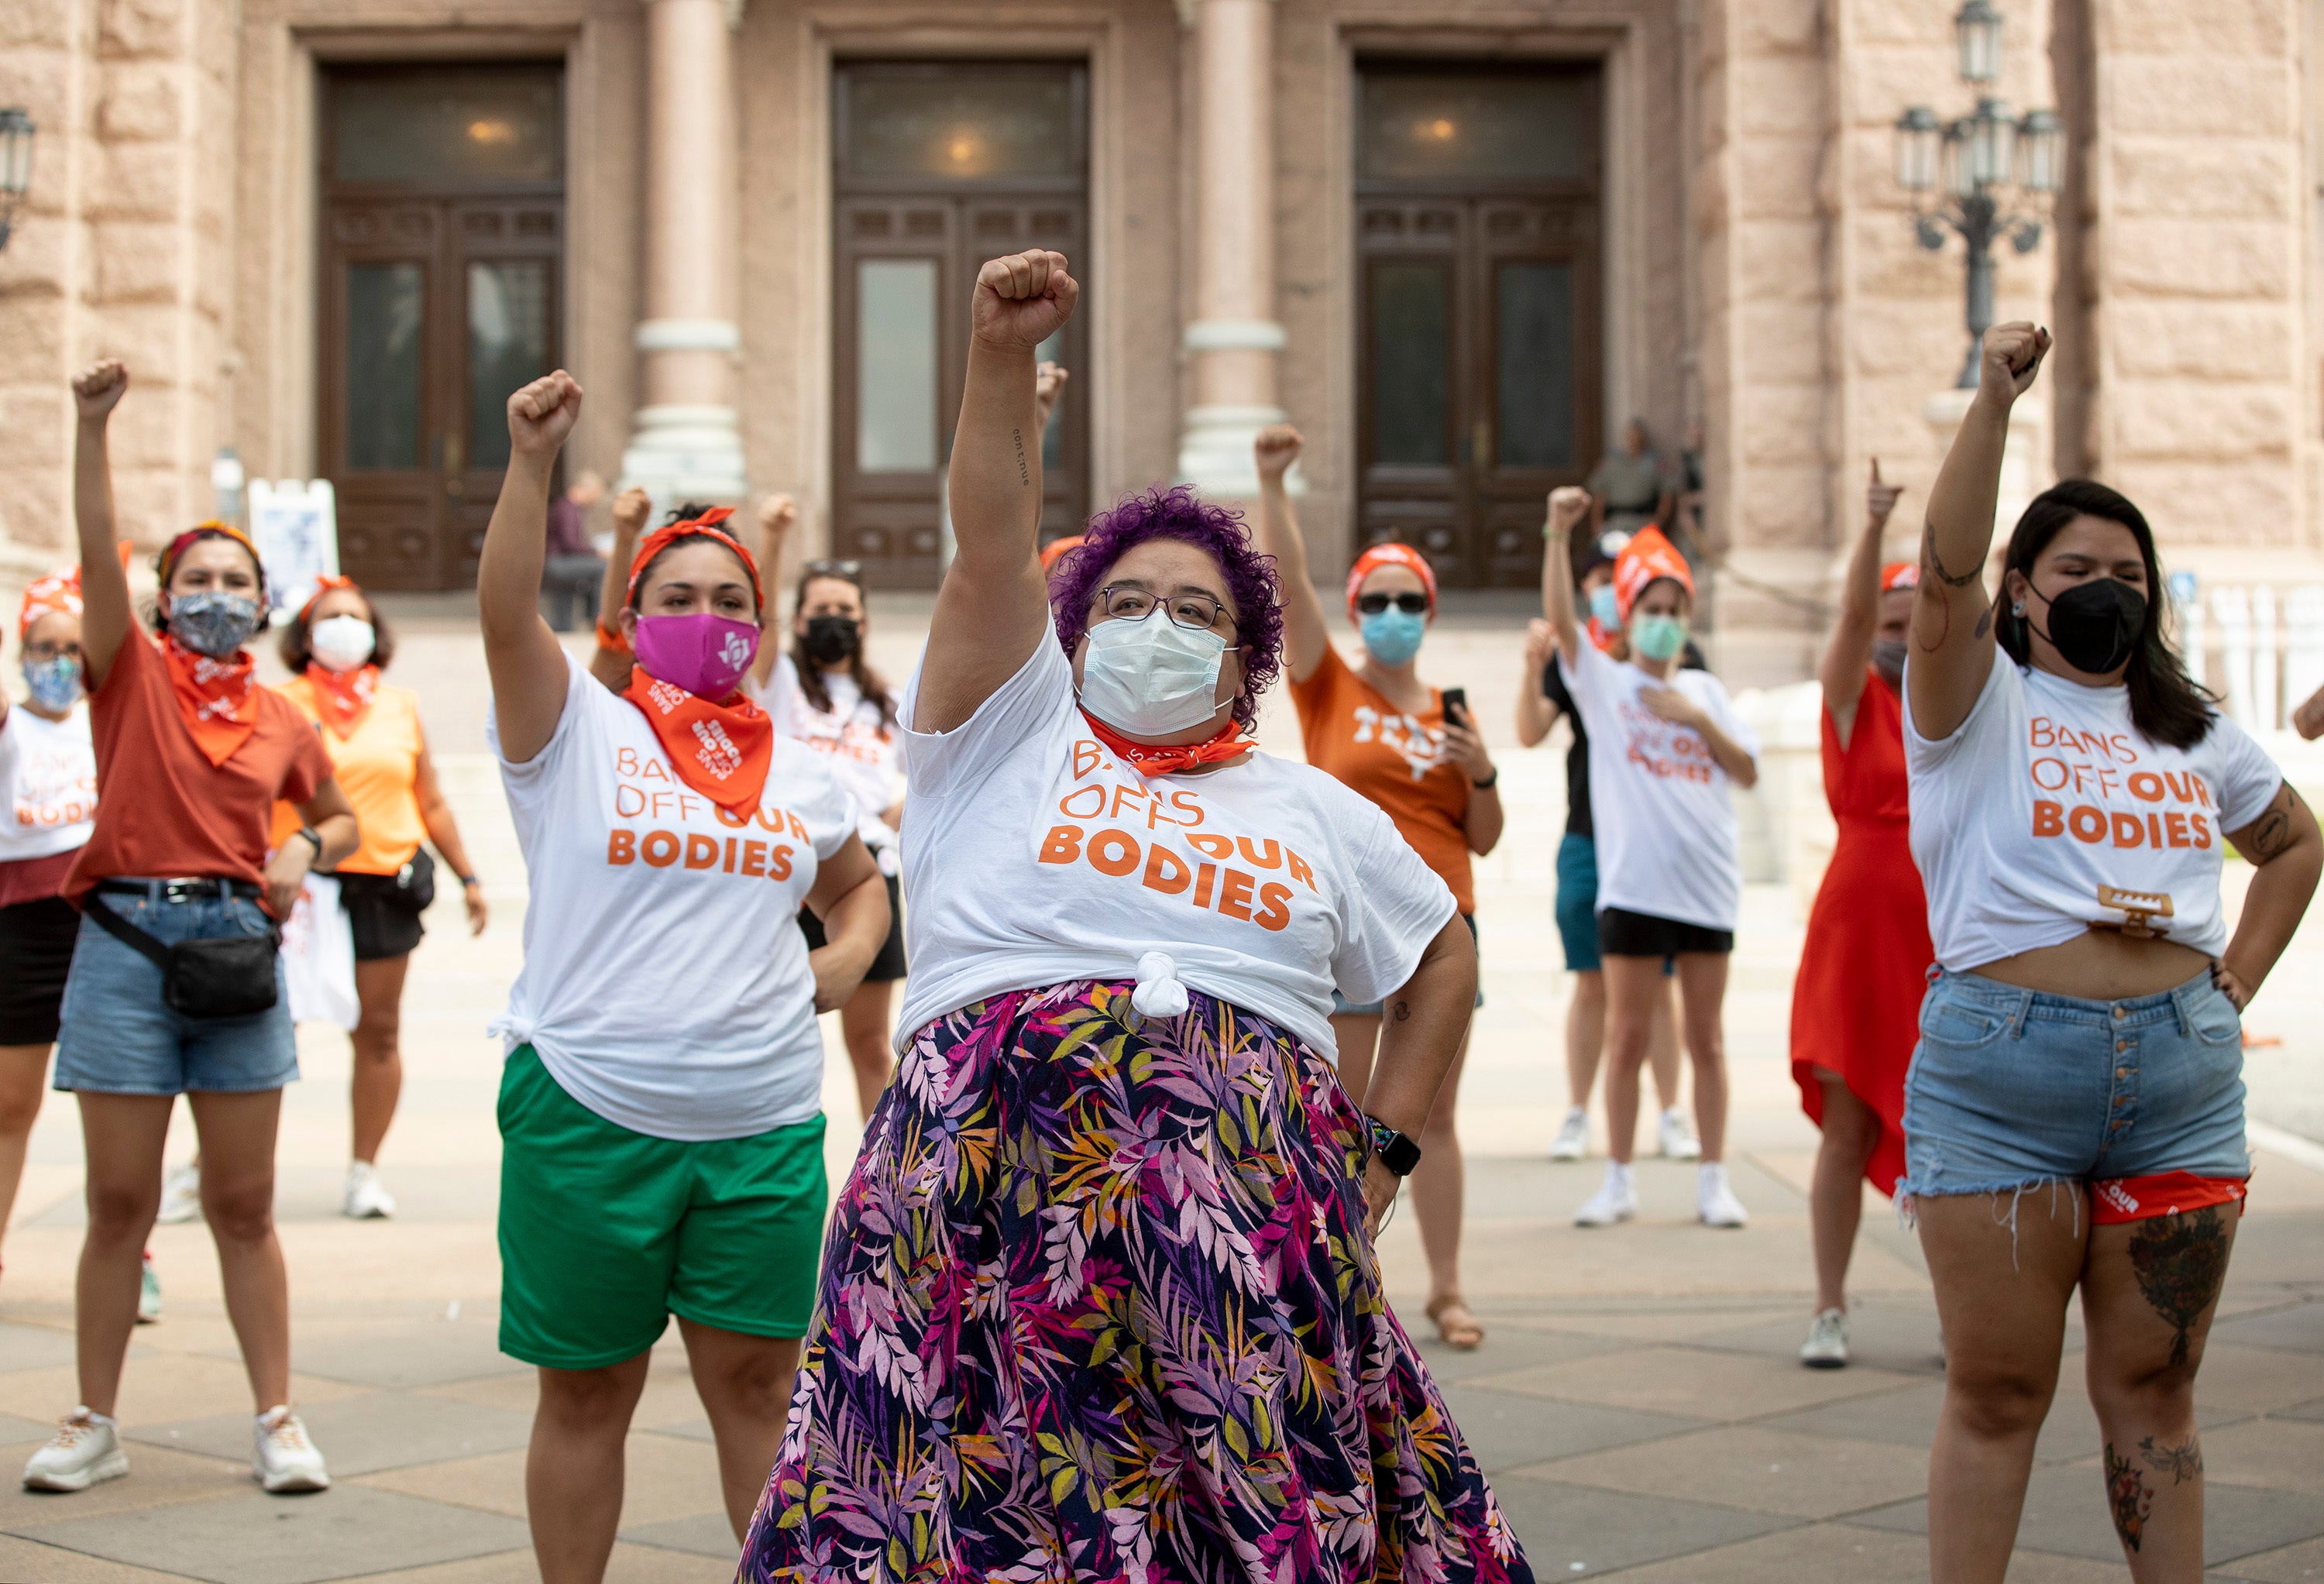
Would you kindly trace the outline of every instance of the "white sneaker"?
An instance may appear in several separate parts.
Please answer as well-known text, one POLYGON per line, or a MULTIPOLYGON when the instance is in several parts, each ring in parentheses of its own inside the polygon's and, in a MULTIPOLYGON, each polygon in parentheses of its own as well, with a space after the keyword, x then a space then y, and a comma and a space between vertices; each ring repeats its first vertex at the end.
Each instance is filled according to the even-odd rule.
POLYGON ((139 1296, 135 1319, 137 1324, 157 1324, 162 1318, 162 1294, 156 1267, 150 1251, 143 1255, 139 1296))
POLYGON ((115 1421, 110 1417, 96 1414, 85 1406, 78 1406, 60 1423, 57 1434, 32 1455, 22 1479, 24 1488, 57 1492, 76 1492, 93 1484, 126 1476, 130 1466, 117 1439, 115 1421))
POLYGON ((1698 1195, 1699 1218, 1706 1225, 1716 1228, 1742 1228, 1748 1224, 1748 1213, 1731 1191, 1725 1166, 1720 1163, 1704 1163, 1699 1169, 1698 1195))
POLYGON ((161 1224, 179 1224, 196 1220, 201 1213, 199 1196, 199 1170, 198 1165, 189 1165, 172 1170, 166 1174, 157 1220, 161 1224))
POLYGON ((1571 1107, 1548 1151, 1548 1158, 1554 1162, 1581 1160, 1586 1152, 1589 1137, 1588 1115, 1585 1107, 1571 1107))
POLYGON ((1701 1147, 1680 1109, 1674 1106, 1662 1110, 1658 1121, 1659 1153, 1665 1158, 1679 1160, 1692 1160, 1700 1158, 1701 1147))
POLYGON ((393 1216, 397 1202, 384 1186, 376 1168, 373 1164, 357 1160, 350 1163, 345 1181, 342 1214, 354 1219, 384 1219, 393 1216))
POLYGON ((1799 1350, 1801 1362, 1810 1368, 1828 1369, 1843 1368, 1849 1362, 1845 1312, 1839 1308, 1828 1308, 1818 1312, 1812 1321, 1810 1333, 1799 1350))
POLYGON ((331 1483, 321 1455, 309 1438, 301 1421, 286 1405, 279 1405, 255 1420, 252 1474, 270 1494, 327 1490, 331 1483))
POLYGON ((1574 1212, 1574 1224, 1584 1227, 1607 1227, 1635 1217, 1639 1205, 1631 1166, 1609 1161, 1606 1176, 1598 1191, 1574 1212))

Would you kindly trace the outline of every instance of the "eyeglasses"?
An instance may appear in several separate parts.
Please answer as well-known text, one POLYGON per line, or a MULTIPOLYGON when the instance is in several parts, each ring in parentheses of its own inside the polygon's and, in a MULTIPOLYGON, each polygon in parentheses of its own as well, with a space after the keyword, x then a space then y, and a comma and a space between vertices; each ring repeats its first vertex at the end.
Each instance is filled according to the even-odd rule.
POLYGON ((26 660, 45 661, 69 656, 77 658, 81 658, 83 652, 78 642, 60 644, 43 641, 33 641, 23 644, 21 656, 26 660))
POLYGON ((862 576, 862 562, 854 559, 818 559, 805 563, 802 575, 808 577, 832 576, 852 581, 859 581, 862 576))
POLYGON ((1356 602, 1360 613, 1368 615, 1383 613, 1392 602, 1398 610, 1406 613, 1418 615, 1425 613, 1430 603, 1425 592, 1408 591, 1392 595, 1383 593, 1371 593, 1360 594, 1356 602))
POLYGON ((1230 629, 1235 624, 1220 601, 1206 594, 1187 590, 1162 598, 1150 590, 1134 584, 1101 586, 1095 596, 1107 619, 1138 621, 1149 617, 1157 607, 1164 610, 1172 623, 1194 631, 1214 630, 1224 617, 1230 629))

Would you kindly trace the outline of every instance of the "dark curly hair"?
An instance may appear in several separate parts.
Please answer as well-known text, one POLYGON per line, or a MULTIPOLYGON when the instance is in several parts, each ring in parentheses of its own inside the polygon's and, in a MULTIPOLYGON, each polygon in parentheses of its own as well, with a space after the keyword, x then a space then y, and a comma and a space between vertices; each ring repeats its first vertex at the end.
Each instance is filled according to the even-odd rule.
POLYGON ((1059 640, 1069 656, 1087 630, 1090 606, 1101 582, 1125 553, 1140 543, 1157 538, 1177 539, 1208 551, 1219 562, 1236 616, 1244 670, 1243 690, 1233 705, 1233 720, 1247 730, 1256 723, 1258 696, 1275 682, 1280 670, 1284 627, 1274 558, 1258 552, 1240 511, 1201 499, 1192 488, 1183 485, 1128 497, 1089 520, 1082 545, 1059 558, 1050 574, 1050 593, 1059 640))
MULTIPOLYGON (((291 676, 302 676, 312 656, 310 645, 311 621, 309 612, 316 601, 311 600, 280 631, 277 641, 278 654, 291 676)), ((382 615, 369 593, 358 585, 349 589, 364 603, 365 618, 374 629, 374 646, 368 661, 384 670, 392 659, 397 645, 392 629, 382 615)))

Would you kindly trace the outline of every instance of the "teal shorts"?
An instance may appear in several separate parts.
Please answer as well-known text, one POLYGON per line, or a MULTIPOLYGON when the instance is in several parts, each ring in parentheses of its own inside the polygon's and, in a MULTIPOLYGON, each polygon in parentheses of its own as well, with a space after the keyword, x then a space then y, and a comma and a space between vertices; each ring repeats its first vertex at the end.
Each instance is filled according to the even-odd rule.
POLYGON ((545 1368, 580 1370, 610 1367, 653 1347, 671 1314, 723 1331, 773 1338, 802 1338, 812 1314, 826 1199, 823 1117, 735 1139, 687 1142, 643 1136, 604 1119, 564 1091, 527 1044, 511 1054, 504 1065, 497 1112, 503 1147, 498 1237, 503 1272, 499 1349, 545 1368))

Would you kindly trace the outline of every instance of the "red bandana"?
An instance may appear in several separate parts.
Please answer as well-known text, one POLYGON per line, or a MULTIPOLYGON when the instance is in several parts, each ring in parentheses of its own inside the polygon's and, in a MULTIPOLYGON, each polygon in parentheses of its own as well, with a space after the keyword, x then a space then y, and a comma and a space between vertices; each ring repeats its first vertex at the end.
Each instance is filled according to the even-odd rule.
POLYGON ((239 649, 226 660, 215 660, 182 648, 173 637, 165 637, 161 645, 181 716, 198 744, 214 766, 220 765, 236 751, 254 728, 259 709, 254 678, 254 664, 247 650, 239 649))
POLYGON ((1149 778, 1185 770, 1205 764, 1229 760, 1254 749, 1255 744, 1239 736, 1239 725, 1231 719, 1212 739, 1194 744, 1167 745, 1139 743, 1124 737, 1084 710, 1084 718, 1102 743, 1142 775, 1149 778))
POLYGON ((770 766, 774 732, 771 717, 739 691, 726 704, 715 704, 650 677, 641 667, 635 668, 622 695, 646 716, 681 781, 732 813, 749 814, 758 809, 770 766))
POLYGON ((375 698, 379 675, 379 666, 368 663, 344 674, 310 661, 304 673, 323 721, 343 740, 351 737, 359 727, 375 698))

